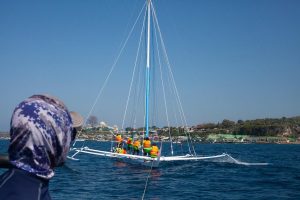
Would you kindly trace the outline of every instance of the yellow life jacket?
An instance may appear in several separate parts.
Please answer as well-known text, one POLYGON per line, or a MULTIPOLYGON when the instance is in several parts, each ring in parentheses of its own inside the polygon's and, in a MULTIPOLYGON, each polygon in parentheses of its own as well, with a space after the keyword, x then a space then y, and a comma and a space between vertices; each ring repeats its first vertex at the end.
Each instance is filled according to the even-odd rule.
POLYGON ((150 155, 153 156, 157 156, 159 152, 159 148, 156 146, 152 146, 152 148, 150 152, 150 155))
POLYGON ((116 139, 115 137, 116 141, 116 142, 120 143, 122 140, 122 136, 120 134, 116 135, 116 139))

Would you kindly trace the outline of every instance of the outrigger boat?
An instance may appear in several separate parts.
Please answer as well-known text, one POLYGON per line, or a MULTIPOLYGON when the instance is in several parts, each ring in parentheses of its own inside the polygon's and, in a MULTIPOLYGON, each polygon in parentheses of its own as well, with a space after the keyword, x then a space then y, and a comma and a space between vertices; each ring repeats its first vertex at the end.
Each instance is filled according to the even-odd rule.
MULTIPOLYGON (((184 155, 174 155, 174 153, 170 128, 168 129, 170 141, 171 143, 170 148, 171 156, 166 156, 162 155, 162 142, 161 142, 159 155, 155 158, 152 158, 148 156, 140 155, 125 154, 114 152, 112 147, 110 151, 106 151, 90 148, 86 146, 76 147, 75 142, 71 151, 74 154, 68 157, 71 159, 76 160, 76 155, 81 153, 110 158, 116 158, 125 162, 136 163, 147 166, 158 167, 160 163, 164 162, 187 161, 215 160, 224 158, 230 156, 224 153, 218 155, 208 156, 198 156, 195 151, 194 146, 189 133, 187 129, 187 125, 175 82, 163 40, 156 13, 152 0, 146 0, 144 5, 133 27, 134 27, 144 10, 144 18, 139 42, 138 51, 135 62, 133 76, 131 80, 130 88, 125 110, 124 117, 125 118, 129 101, 129 97, 131 96, 134 77, 138 60, 139 52, 142 38, 143 38, 142 34, 145 33, 146 49, 146 62, 144 68, 145 77, 144 78, 145 86, 144 116, 144 125, 145 123, 144 137, 149 137, 149 133, 152 131, 149 126, 150 113, 149 111, 151 74, 153 74, 152 70, 156 67, 159 71, 159 75, 161 79, 161 88, 165 113, 168 126, 170 127, 168 105, 166 101, 166 97, 165 88, 166 82, 163 81, 162 74, 162 65, 166 66, 169 76, 168 80, 172 87, 172 92, 175 97, 172 100, 178 105, 180 118, 183 124, 183 129, 188 139, 186 143, 188 147, 188 152, 184 155), (151 54, 152 50, 158 50, 157 54, 152 53, 152 56, 157 56, 156 60, 159 63, 155 66, 152 62, 156 59, 151 58, 151 54), (166 60, 163 62, 161 56, 166 60), (152 35, 156 39, 151 39, 152 35), (159 52, 159 47, 163 49, 159 52), (155 27, 152 30, 151 27, 155 27)), ((106 85, 108 79, 104 80, 106 85)), ((124 118, 122 127, 124 126, 124 118)), ((152 106, 151 109, 155 109, 152 106)), ((128 41, 129 35, 127 39, 128 41)), ((100 91, 102 91, 102 87, 100 91)), ((99 94, 97 98, 98 100, 99 94)))

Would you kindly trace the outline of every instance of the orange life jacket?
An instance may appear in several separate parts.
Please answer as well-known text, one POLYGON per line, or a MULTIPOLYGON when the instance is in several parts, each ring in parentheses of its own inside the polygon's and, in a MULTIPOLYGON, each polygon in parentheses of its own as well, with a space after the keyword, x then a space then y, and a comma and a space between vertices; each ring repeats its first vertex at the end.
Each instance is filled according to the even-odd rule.
POLYGON ((126 154, 127 153, 125 149, 119 148, 118 149, 117 147, 116 152, 122 154, 126 154))
POLYGON ((143 147, 146 148, 150 148, 151 146, 151 141, 149 140, 144 140, 143 143, 143 147))
POLYGON ((115 137, 116 141, 116 142, 120 143, 122 140, 122 136, 120 134, 116 135, 116 139, 115 137))
POLYGON ((159 148, 156 146, 152 146, 152 148, 150 152, 150 155, 153 156, 157 156, 159 152, 159 148))
POLYGON ((140 145, 140 141, 139 140, 135 140, 137 141, 134 141, 133 146, 138 147, 139 149, 140 145))

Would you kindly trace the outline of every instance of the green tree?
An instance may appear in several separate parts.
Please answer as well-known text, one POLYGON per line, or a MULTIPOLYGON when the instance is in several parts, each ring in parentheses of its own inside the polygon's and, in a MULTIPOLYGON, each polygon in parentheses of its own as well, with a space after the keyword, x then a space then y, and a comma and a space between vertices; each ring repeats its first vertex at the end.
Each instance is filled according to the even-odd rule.
POLYGON ((223 123, 221 124, 223 128, 233 128, 235 126, 235 122, 227 119, 225 119, 221 122, 223 123))

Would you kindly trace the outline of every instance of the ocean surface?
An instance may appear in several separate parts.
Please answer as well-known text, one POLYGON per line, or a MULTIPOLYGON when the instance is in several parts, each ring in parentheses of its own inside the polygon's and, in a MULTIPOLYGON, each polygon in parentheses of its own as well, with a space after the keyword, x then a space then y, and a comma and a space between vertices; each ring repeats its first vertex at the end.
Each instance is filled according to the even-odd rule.
MULTIPOLYGON (((50 190, 52 198, 59 200, 70 199, 74 200, 121 199, 142 199, 144 193, 144 199, 162 200, 163 199, 232 199, 300 199, 300 145, 266 144, 195 144, 196 152, 200 155, 213 155, 220 154, 224 152, 230 154, 233 158, 245 163, 239 164, 225 159, 218 162, 194 161, 189 161, 165 163, 154 169, 133 164, 126 163, 106 158, 91 155, 81 154, 77 155, 78 161, 68 160, 65 166, 57 168, 55 176, 50 183, 50 190), (247 163, 268 163, 268 165, 247 165, 247 163)), ((111 147, 109 142, 94 142, 88 141, 83 145, 107 150, 111 147)), ((0 152, 7 152, 8 140, 0 140, 0 152)), ((168 148, 169 144, 164 144, 164 153, 168 153, 168 148)), ((184 151, 180 144, 176 144, 180 151, 184 151)), ((0 173, 4 172, 4 169, 0 169, 0 173)))

